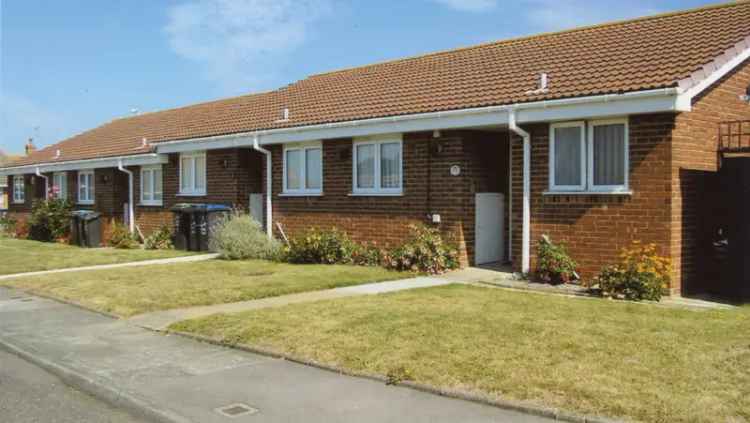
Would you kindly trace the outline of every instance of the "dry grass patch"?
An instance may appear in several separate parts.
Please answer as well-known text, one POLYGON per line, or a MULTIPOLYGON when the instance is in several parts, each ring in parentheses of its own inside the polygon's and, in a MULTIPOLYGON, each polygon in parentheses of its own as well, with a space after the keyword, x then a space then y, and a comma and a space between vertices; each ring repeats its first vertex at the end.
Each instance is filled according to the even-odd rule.
POLYGON ((585 413, 643 421, 669 421, 694 422, 750 420, 750 308, 731 311, 697 311, 588 299, 581 299, 466 286, 448 286, 388 294, 297 305, 229 315, 219 315, 178 323, 172 329, 219 338, 231 343, 249 344, 269 348, 367 373, 410 375, 414 380, 440 386, 465 389, 585 413))
POLYGON ((97 265, 122 263, 183 256, 193 254, 185 251, 167 250, 122 250, 107 248, 87 249, 63 244, 4 238, 0 237, 0 275, 88 266, 97 265))
POLYGON ((16 287, 80 303, 88 307, 126 317, 148 312, 178 308, 236 302, 301 292, 319 290, 409 277, 409 274, 388 271, 383 268, 335 265, 293 265, 260 260, 240 261, 211 260, 203 262, 160 265, 56 274, 7 280, 3 283, 16 287))

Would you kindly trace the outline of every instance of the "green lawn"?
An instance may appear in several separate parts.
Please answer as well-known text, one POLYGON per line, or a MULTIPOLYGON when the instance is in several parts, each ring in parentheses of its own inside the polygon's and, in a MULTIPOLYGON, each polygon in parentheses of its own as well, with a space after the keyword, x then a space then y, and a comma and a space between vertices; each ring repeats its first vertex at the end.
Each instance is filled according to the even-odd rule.
POLYGON ((229 303, 301 292, 319 290, 410 277, 410 274, 391 272, 379 267, 369 267, 334 265, 294 265, 257 260, 245 261, 212 260, 203 262, 160 265, 45 275, 8 280, 1 283, 31 291, 78 302, 88 307, 126 317, 148 312, 193 306, 229 303))
POLYGON ((160 251, 148 250, 119 250, 107 248, 86 249, 59 243, 49 243, 0 237, 0 275, 95 265, 120 263, 183 256, 191 253, 182 251, 170 250, 160 251))
POLYGON ((215 337, 230 343, 249 344, 341 366, 357 372, 396 375, 409 375, 410 379, 439 386, 464 389, 573 411, 639 421, 669 422, 750 421, 750 308, 727 311, 697 311, 595 299, 582 299, 477 287, 453 285, 388 294, 310 303, 229 315, 218 315, 174 324, 171 329, 215 337))

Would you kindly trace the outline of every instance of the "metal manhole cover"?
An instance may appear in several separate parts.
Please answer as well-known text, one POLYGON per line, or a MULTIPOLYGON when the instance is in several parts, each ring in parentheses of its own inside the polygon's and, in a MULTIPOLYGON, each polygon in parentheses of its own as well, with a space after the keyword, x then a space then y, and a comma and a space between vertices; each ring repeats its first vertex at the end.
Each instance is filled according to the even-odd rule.
POLYGON ((215 409, 216 412, 226 417, 231 418, 235 418, 247 415, 250 415, 258 413, 258 409, 251 407, 245 404, 237 403, 215 409))

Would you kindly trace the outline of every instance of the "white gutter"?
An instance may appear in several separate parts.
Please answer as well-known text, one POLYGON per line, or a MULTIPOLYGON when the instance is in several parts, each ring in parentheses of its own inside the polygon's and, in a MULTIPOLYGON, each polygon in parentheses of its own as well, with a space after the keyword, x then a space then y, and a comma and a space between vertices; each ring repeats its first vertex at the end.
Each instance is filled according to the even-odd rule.
POLYGON ((269 238, 272 238, 273 234, 272 229, 272 157, 270 151, 261 147, 260 148, 258 136, 256 135, 253 139, 253 149, 265 155, 266 159, 266 223, 266 231, 269 238))
POLYGON ((515 110, 510 110, 508 124, 511 131, 522 137, 523 141, 523 189, 522 206, 523 210, 522 227, 522 259, 521 270, 523 274, 529 273, 530 267, 530 169, 531 138, 529 133, 517 126, 515 110))
POLYGON ((125 166, 136 166, 167 163, 168 157, 154 153, 143 154, 114 157, 81 160, 58 162, 51 162, 28 165, 0 168, 0 176, 19 175, 35 172, 36 169, 40 169, 46 172, 54 172, 102 168, 116 168, 121 160, 125 166))
POLYGON ((390 133, 422 131, 427 130, 484 126, 496 126, 498 121, 507 121, 507 115, 511 109, 517 111, 516 122, 525 123, 560 120, 569 120, 596 117, 672 111, 678 111, 677 98, 681 91, 675 88, 662 89, 544 101, 495 106, 405 115, 275 129, 244 132, 240 133, 162 142, 153 144, 159 153, 169 153, 198 150, 244 147, 253 146, 256 135, 261 145, 390 133))
POLYGON ((36 176, 43 178, 45 182, 44 197, 45 201, 49 198, 49 194, 48 177, 42 174, 39 167, 35 167, 35 172, 36 176))
POLYGON ((117 165, 118 169, 128 175, 128 186, 129 190, 128 195, 128 212, 129 230, 131 234, 135 234, 135 226, 134 203, 134 183, 133 181, 134 177, 133 172, 128 170, 124 168, 122 160, 120 160, 117 165))

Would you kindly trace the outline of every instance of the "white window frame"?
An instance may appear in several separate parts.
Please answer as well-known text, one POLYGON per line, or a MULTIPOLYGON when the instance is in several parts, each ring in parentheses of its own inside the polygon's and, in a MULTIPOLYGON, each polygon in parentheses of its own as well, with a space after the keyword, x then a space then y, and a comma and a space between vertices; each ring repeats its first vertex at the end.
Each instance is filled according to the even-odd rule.
POLYGON ((205 151, 199 151, 195 152, 191 152, 181 153, 179 157, 179 196, 206 196, 208 182, 207 175, 208 164, 206 158, 207 156, 205 151), (183 189, 183 170, 182 168, 184 159, 190 159, 192 169, 190 187, 186 190, 183 189), (204 159, 203 179, 205 182, 205 186, 201 189, 196 188, 196 172, 197 168, 196 164, 199 157, 204 159))
POLYGON ((55 172, 52 177, 53 182, 52 186, 54 194, 56 191, 55 198, 60 199, 67 200, 67 172, 55 172))
POLYGON ((403 165, 403 138, 402 134, 394 134, 382 136, 363 138, 358 138, 353 141, 352 155, 352 174, 353 176, 352 195, 398 196, 403 195, 403 182, 404 178, 403 165), (399 187, 395 188, 382 188, 381 157, 381 144, 397 143, 400 149, 399 162, 399 187), (374 145, 375 154, 374 173, 374 188, 358 188, 357 173, 357 147, 363 145, 374 145))
POLYGON ((163 191, 164 187, 163 180, 163 170, 161 165, 152 165, 148 166, 142 166, 140 172, 140 204, 146 206, 163 206, 163 191), (157 171, 162 180, 162 200, 155 199, 156 193, 156 180, 155 176, 157 171), (144 188, 144 173, 150 173, 151 175, 150 199, 145 196, 146 191, 144 188))
POLYGON ((15 175, 13 178, 13 204, 25 204, 25 177, 22 175, 15 175))
POLYGON ((625 117, 599 120, 565 122, 550 124, 549 145, 549 194, 559 194, 563 193, 582 194, 590 193, 595 194, 631 194, 629 187, 629 158, 630 154, 629 141, 629 119, 625 117), (595 126, 618 124, 624 125, 624 185, 594 185, 593 176, 593 136, 595 126), (584 147, 582 151, 583 159, 582 163, 584 186, 563 186, 555 185, 554 180, 554 128, 577 126, 584 124, 584 147))
POLYGON ((322 142, 318 141, 290 144, 285 144, 283 150, 283 188, 282 195, 316 196, 322 195, 323 189, 323 170, 324 162, 322 142), (321 152, 320 177, 320 188, 307 188, 306 158, 307 150, 313 150, 318 148, 321 152), (299 171, 301 176, 301 188, 297 189, 290 189, 287 184, 287 151, 301 151, 301 162, 299 171))
POLYGON ((550 125, 549 148, 550 153, 549 160, 549 187, 550 191, 582 191, 586 189, 587 174, 586 169, 587 165, 586 155, 587 157, 586 138, 586 123, 583 121, 575 121, 571 122, 557 123, 550 125), (579 185, 558 185, 555 181, 555 130, 559 128, 569 128, 574 127, 580 128, 580 175, 581 177, 579 185))
POLYGON ((85 205, 93 205, 95 201, 95 178, 93 170, 78 171, 77 180, 78 183, 77 188, 77 200, 78 204, 85 205), (85 192, 86 196, 84 197, 81 196, 81 188, 85 185, 85 192))
POLYGON ((629 182, 629 131, 627 118, 617 118, 619 119, 597 120, 588 122, 588 149, 587 172, 588 176, 587 180, 589 192, 628 192, 629 182), (594 162, 593 158, 594 128, 597 126, 614 125, 612 124, 622 124, 624 128, 624 172, 623 185, 594 185, 594 174, 593 170, 594 162))

